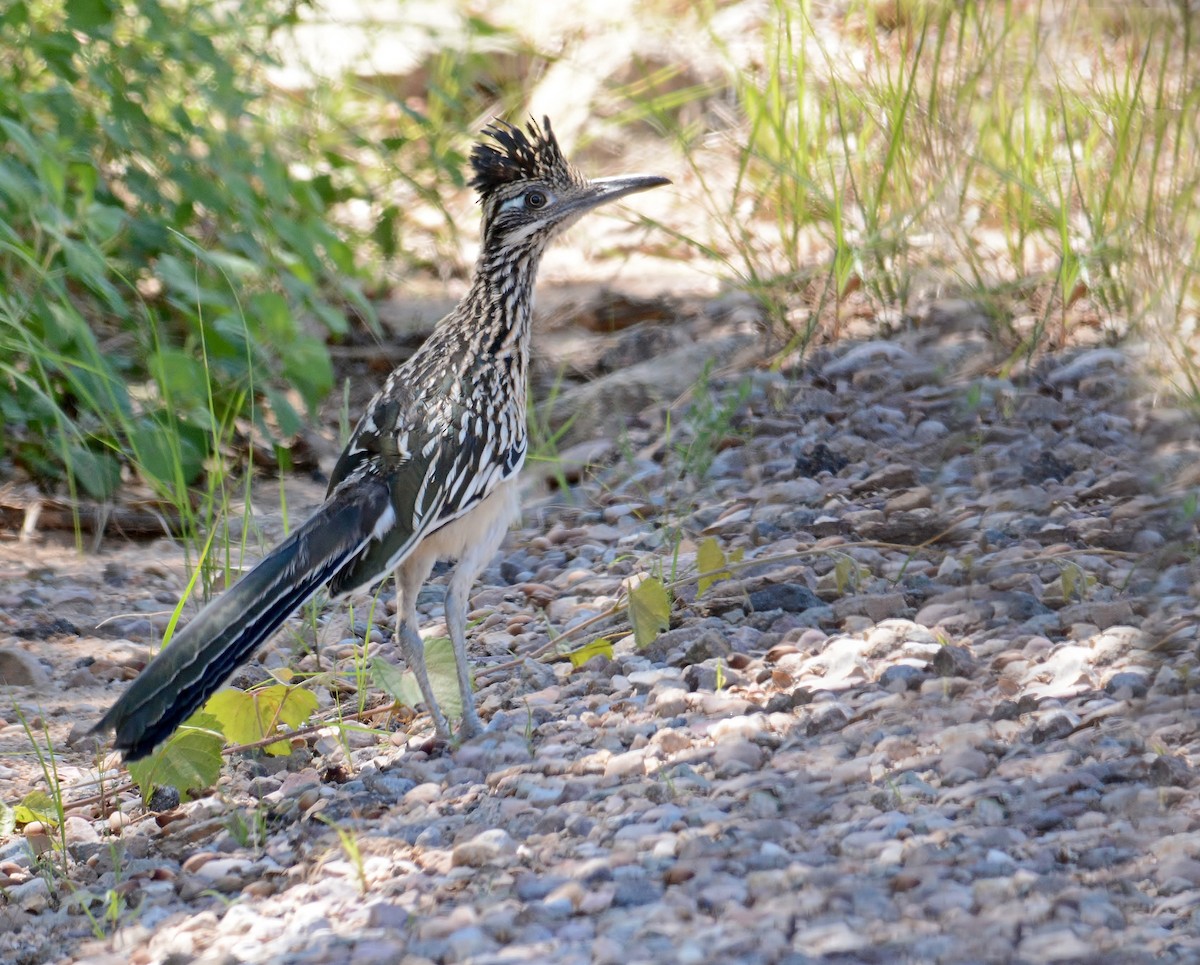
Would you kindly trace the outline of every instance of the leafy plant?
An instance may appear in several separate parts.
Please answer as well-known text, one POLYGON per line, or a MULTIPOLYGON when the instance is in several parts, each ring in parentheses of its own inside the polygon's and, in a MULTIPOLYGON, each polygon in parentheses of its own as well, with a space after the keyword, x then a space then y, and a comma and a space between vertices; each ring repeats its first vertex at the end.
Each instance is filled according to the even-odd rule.
POLYGON ((181 800, 188 800, 190 792, 211 787, 219 776, 222 759, 221 752, 224 742, 219 722, 212 716, 200 712, 194 715, 171 736, 163 746, 146 758, 128 764, 129 773, 141 792, 144 803, 148 802, 156 786, 170 786, 179 789, 181 800))
MULTIPOLYGON (((226 739, 239 744, 258 742, 274 735, 282 724, 297 727, 310 717, 317 707, 317 697, 311 691, 282 684, 244 691, 228 687, 215 694, 206 702, 204 712, 216 719, 226 739)), ((280 740, 266 745, 263 749, 267 754, 276 756, 290 754, 290 746, 287 740, 280 740)))
POLYGON ((726 567, 731 563, 740 562, 745 552, 741 548, 727 556, 714 538, 710 537, 701 542, 697 549, 697 562, 698 578, 697 593, 702 596, 712 586, 720 581, 732 578, 732 572, 726 567))
MULTIPOLYGON (((317 709, 317 698, 311 691, 282 683, 244 691, 229 687, 218 691, 156 751, 145 759, 130 763, 128 769, 146 802, 156 786, 175 786, 186 801, 189 792, 210 787, 219 775, 225 741, 241 744, 259 743, 277 734, 281 725, 298 726, 310 717, 317 709)), ((285 738, 264 745, 265 752, 272 755, 288 755, 292 749, 285 738)))
POLYGON ((581 667, 596 656, 602 656, 612 660, 614 651, 612 642, 608 638, 602 637, 587 643, 565 654, 574 668, 581 667))
POLYGON ((267 436, 282 445, 302 425, 298 407, 312 409, 333 384, 324 338, 347 331, 347 312, 374 317, 359 288, 353 249, 333 226, 319 185, 293 174, 290 145, 280 140, 264 115, 262 90, 247 52, 295 15, 284 0, 259 0, 229 8, 150 1, 133 7, 110 0, 69 0, 63 5, 12 0, 0 20, 0 223, 0 390, 0 456, 38 480, 62 480, 98 500, 112 497, 128 464, 160 491, 182 489, 195 480, 238 420, 250 414, 267 436))
MULTIPOLYGON (((463 712, 462 699, 459 689, 454 651, 449 637, 436 637, 425 640, 425 662, 429 680, 440 708, 449 720, 460 718, 463 712)), ((424 700, 412 670, 402 671, 385 659, 374 657, 369 664, 369 669, 377 685, 401 704, 413 708, 424 700)))
POLYGON ((629 592, 628 605, 630 622, 633 628, 636 644, 640 649, 649 646, 663 630, 669 629, 672 602, 662 578, 649 576, 643 579, 629 592))

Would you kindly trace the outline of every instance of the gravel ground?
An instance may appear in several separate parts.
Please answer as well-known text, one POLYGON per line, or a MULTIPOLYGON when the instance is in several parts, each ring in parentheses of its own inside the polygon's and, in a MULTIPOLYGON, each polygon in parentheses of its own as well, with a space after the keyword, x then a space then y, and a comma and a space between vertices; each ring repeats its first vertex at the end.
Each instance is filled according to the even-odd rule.
MULTIPOLYGON (((6 962, 346 962, 415 963, 1192 962, 1200 960, 1200 802, 1197 797, 1195 505, 1196 441, 1191 419, 1141 390, 1129 355, 1094 345, 1039 359, 1000 379, 1004 359, 969 304, 937 303, 895 340, 842 342, 779 374, 750 366, 724 370, 692 411, 742 395, 731 420, 675 417, 669 440, 659 404, 620 413, 621 436, 573 441, 561 456, 573 492, 531 497, 524 524, 484 576, 473 602, 478 701, 489 732, 447 754, 429 754, 427 718, 378 721, 388 734, 314 735, 288 759, 235 758, 212 794, 151 817, 127 794, 119 815, 81 806, 68 821, 69 873, 40 874, 25 837, 0 842, 0 959, 6 962), (581 667, 534 658, 548 638, 610 607, 628 579, 664 564, 684 573, 707 535, 747 563, 697 599, 695 584, 680 587, 671 629, 641 652, 618 621, 608 626, 616 650, 581 667), (108 892, 120 896, 115 925, 104 918, 108 892)), ((50 541, 0 544, 0 672, 29 682, 0 713, 0 784, 7 802, 42 782, 16 709, 49 729, 74 800, 95 770, 64 742, 73 723, 94 719, 141 663, 184 583, 181 553, 165 541, 79 556, 50 541)), ((333 607, 317 638, 323 665, 351 666, 359 650, 345 607, 333 607)), ((428 629, 438 630, 443 589, 435 583, 421 597, 428 629)), ((267 668, 288 661, 287 633, 260 658, 267 668)), ((393 656, 393 644, 376 630, 366 650, 393 656)), ((315 486, 297 489, 292 508, 320 499, 315 486)), ((612 339, 639 352, 636 329, 612 339)))

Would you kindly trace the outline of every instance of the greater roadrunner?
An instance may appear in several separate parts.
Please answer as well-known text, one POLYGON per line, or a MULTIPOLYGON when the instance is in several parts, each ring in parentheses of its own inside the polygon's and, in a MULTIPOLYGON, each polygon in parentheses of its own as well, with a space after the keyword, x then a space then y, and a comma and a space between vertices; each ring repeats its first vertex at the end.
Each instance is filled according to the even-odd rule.
POLYGON ((143 671, 95 727, 98 732, 115 731, 115 745, 129 762, 146 756, 207 700, 233 672, 295 609, 327 584, 333 598, 368 586, 394 571, 398 591, 397 637, 440 738, 449 740, 449 727, 431 688, 415 611, 418 592, 438 560, 456 560, 444 603, 463 704, 462 735, 471 736, 482 730, 472 697, 466 658, 466 611, 469 591, 519 511, 515 481, 527 453, 526 399, 533 288, 537 269, 547 243, 597 205, 669 182, 663 177, 641 175, 587 180, 566 161, 545 118, 543 131, 532 120, 526 131, 499 121, 484 131, 495 143, 479 142, 471 153, 472 181, 482 203, 482 245, 469 292, 412 357, 392 372, 363 415, 333 471, 325 501, 316 513, 224 594, 207 605, 143 671))

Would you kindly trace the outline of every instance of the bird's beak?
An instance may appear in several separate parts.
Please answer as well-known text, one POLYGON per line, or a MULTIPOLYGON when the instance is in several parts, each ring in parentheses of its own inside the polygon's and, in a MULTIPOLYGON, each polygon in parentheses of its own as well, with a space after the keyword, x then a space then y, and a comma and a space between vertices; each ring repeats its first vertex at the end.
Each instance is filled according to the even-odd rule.
POLYGON ((652 175, 623 175, 596 179, 589 182, 584 192, 571 204, 571 208, 582 212, 628 195, 671 183, 668 178, 652 175))

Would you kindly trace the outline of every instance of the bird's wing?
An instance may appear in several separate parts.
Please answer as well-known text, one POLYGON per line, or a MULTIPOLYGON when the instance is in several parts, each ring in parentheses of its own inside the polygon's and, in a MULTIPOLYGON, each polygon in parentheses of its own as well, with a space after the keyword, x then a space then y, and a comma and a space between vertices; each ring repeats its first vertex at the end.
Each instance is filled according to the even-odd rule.
POLYGON ((489 435, 488 422, 465 406, 442 401, 437 409, 422 409, 394 398, 383 397, 369 408, 335 467, 330 482, 330 494, 355 487, 367 475, 387 481, 392 512, 386 514, 367 546, 338 572, 329 585, 331 595, 340 595, 371 584, 389 573, 424 537, 470 511, 502 481, 518 472, 523 462, 526 448, 524 432, 489 435))

